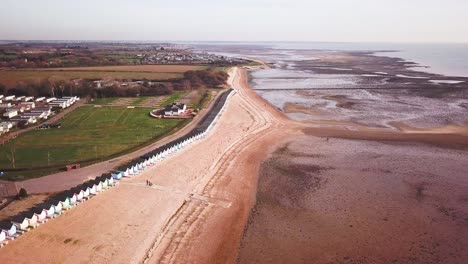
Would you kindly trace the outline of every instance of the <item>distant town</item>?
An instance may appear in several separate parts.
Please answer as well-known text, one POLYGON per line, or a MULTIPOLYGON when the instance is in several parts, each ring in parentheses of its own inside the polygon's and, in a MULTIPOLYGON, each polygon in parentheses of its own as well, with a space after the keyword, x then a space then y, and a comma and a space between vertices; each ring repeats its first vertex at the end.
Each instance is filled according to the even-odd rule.
POLYGON ((245 63, 246 60, 239 58, 234 58, 203 52, 195 51, 188 46, 164 43, 160 44, 133 44, 111 43, 52 43, 32 42, 30 43, 12 43, 0 45, 0 68, 33 68, 56 67, 85 66, 126 65, 149 65, 156 64, 160 65, 189 64, 203 64, 221 66, 227 66, 245 63))

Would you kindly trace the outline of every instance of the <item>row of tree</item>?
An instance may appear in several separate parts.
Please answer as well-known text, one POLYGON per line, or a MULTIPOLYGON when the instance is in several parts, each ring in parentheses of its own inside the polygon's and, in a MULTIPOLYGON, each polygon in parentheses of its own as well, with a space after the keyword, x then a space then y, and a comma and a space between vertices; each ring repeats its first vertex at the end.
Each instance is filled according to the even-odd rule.
POLYGON ((157 96, 170 94, 175 90, 189 90, 203 88, 219 88, 225 86, 228 78, 228 74, 224 72, 212 69, 207 70, 191 71, 186 72, 183 78, 157 82, 152 82, 145 80, 142 85, 132 87, 119 85, 118 82, 110 86, 99 88, 94 85, 93 80, 83 80, 77 81, 53 78, 44 79, 38 82, 30 81, 19 82, 16 87, 8 89, 3 85, 0 84, 0 94, 23 96, 31 96, 38 97, 42 96, 49 97, 75 96, 96 98, 111 97, 157 96))

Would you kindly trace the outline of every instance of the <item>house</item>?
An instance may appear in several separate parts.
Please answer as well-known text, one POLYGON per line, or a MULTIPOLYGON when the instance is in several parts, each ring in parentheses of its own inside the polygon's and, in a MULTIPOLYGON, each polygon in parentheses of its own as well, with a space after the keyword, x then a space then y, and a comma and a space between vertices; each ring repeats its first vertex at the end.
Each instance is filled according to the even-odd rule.
POLYGON ((44 97, 38 97, 40 98, 36 98, 35 101, 36 102, 40 102, 45 101, 46 98, 44 97))
POLYGON ((37 122, 36 118, 31 116, 15 116, 17 117, 10 118, 10 121, 18 122, 18 123, 23 121, 27 123, 25 124, 33 124, 37 122))
POLYGON ((11 109, 12 110, 17 110, 19 115, 21 113, 22 113, 27 110, 30 110, 28 109, 27 109, 23 106, 13 105, 11 109))
POLYGON ((23 107, 27 110, 30 110, 35 108, 35 103, 33 102, 22 102, 20 103, 16 106, 23 107))
POLYGON ((49 103, 53 101, 58 100, 56 99, 58 98, 53 97, 45 99, 45 102, 48 103, 49 103))
POLYGON ((12 128, 13 128, 14 124, 15 123, 9 122, 1 122, 0 125, 0 127, 2 127, 5 129, 3 130, 8 130, 12 128))
POLYGON ((47 119, 48 115, 47 116, 47 112, 29 112, 27 113, 23 113, 22 116, 30 117, 34 117, 36 120, 39 119, 47 119))
POLYGON ((164 115, 167 116, 178 116, 182 114, 186 111, 187 107, 185 104, 181 103, 173 103, 172 105, 168 105, 164 110, 164 115))
POLYGON ((6 110, 8 111, 4 112, 3 116, 9 119, 18 115, 18 111, 16 110, 10 109, 12 110, 6 110))
POLYGON ((6 96, 4 97, 4 101, 13 101, 15 99, 15 95, 9 95, 11 96, 6 96))
POLYGON ((64 109, 68 107, 66 102, 62 101, 52 101, 54 102, 50 102, 49 105, 53 107, 60 108, 64 109))
POLYGON ((46 107, 38 107, 34 109, 31 110, 32 113, 42 113, 47 117, 49 117, 52 113, 52 107, 48 106, 44 106, 46 107))
POLYGON ((9 103, 4 102, 0 103, 0 108, 11 108, 14 106, 10 103, 9 103))
POLYGON ((19 96, 15 98, 16 103, 17 102, 21 102, 20 101, 24 100, 25 96, 19 96))
POLYGON ((17 229, 15 225, 12 222, 8 221, 4 221, 0 222, 0 230, 2 230, 6 232, 7 239, 13 239, 17 237, 17 229))
POLYGON ((35 100, 34 99, 34 97, 30 96, 28 96, 22 99, 24 100, 22 101, 27 102, 35 100))

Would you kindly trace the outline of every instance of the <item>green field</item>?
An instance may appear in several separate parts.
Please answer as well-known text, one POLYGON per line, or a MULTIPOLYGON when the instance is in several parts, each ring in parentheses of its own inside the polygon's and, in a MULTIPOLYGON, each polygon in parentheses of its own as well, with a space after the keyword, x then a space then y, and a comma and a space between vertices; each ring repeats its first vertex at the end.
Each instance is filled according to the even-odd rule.
POLYGON ((124 71, 99 71, 77 70, 76 71, 70 70, 52 70, 48 69, 46 70, 12 70, 0 71, 0 82, 8 87, 14 87, 19 81, 39 81, 53 77, 56 77, 67 80, 76 79, 128 79, 137 79, 160 80, 166 80, 176 78, 180 78, 184 75, 180 73, 148 72, 124 71))
POLYGON ((178 91, 180 92, 175 92, 172 94, 168 96, 165 96, 167 97, 158 104, 162 107, 166 107, 165 106, 173 104, 174 102, 178 102, 181 99, 190 92, 184 91, 178 91))
POLYGON ((106 98, 96 98, 89 101, 88 104, 97 105, 105 105, 110 104, 114 102, 120 98, 118 97, 110 97, 106 98))
POLYGON ((52 166, 61 166, 82 161, 100 160, 131 149, 144 144, 174 130, 184 124, 184 120, 168 119, 156 119, 149 117, 150 108, 139 108, 129 109, 125 107, 94 107, 90 105, 81 107, 64 117, 61 122, 62 127, 46 130, 36 130, 24 133, 0 148, 0 167, 4 169, 12 169, 12 164, 8 156, 12 149, 16 150, 16 168, 32 168, 52 166))

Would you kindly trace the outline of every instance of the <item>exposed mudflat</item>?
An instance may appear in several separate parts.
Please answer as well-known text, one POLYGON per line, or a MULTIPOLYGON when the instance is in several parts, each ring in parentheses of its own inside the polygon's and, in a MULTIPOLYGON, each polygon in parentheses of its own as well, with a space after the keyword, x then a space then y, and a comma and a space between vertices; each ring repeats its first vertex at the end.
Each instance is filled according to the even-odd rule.
POLYGON ((258 186, 257 201, 246 228, 238 259, 238 263, 464 263, 468 257, 468 180, 466 172, 468 161, 468 151, 445 149, 423 144, 365 141, 316 137, 310 136, 299 136, 289 144, 278 150, 262 165, 258 186))

